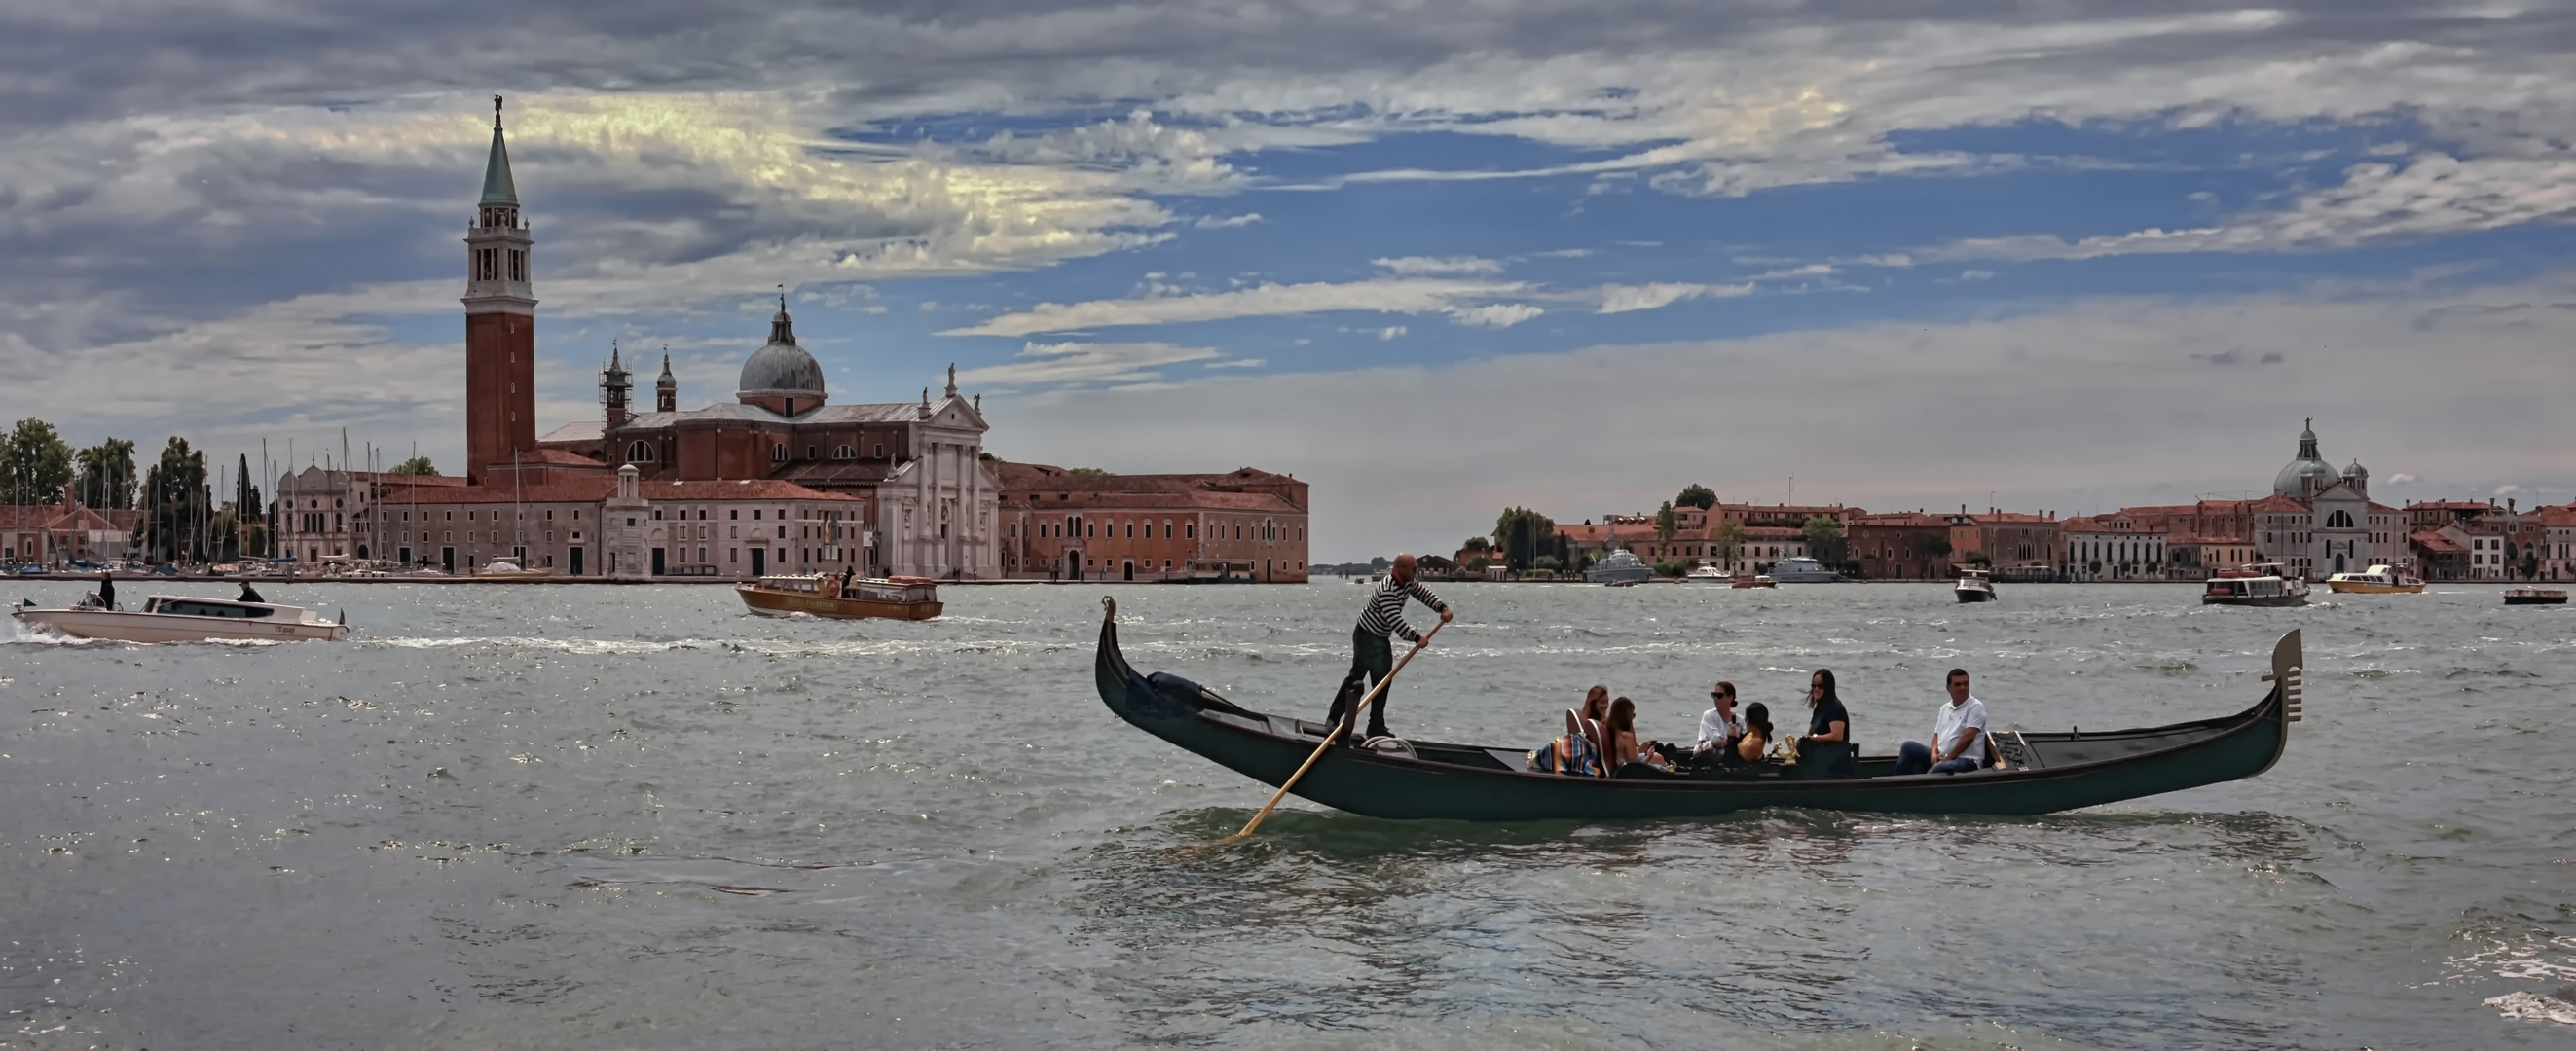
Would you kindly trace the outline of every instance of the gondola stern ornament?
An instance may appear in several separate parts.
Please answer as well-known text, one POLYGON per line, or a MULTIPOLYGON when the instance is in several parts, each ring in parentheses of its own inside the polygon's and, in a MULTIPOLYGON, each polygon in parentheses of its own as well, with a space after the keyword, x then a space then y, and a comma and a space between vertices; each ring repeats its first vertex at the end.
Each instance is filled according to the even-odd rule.
POLYGON ((2294 628, 2283 635, 2276 644, 2272 656, 2272 671, 2263 677, 2263 681, 2278 683, 2282 698, 2284 722, 2299 723, 2303 716, 2304 668, 2302 630, 2294 628))

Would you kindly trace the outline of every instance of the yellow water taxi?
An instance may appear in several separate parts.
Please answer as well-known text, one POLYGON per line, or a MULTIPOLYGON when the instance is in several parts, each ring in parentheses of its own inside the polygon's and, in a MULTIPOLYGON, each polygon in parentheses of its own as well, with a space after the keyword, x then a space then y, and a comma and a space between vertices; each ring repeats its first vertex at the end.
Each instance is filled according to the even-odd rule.
POLYGON ((2401 573, 2386 565, 2372 565, 2362 572, 2337 573, 2330 576, 2327 582, 2329 589, 2336 593, 2381 594, 2390 593, 2422 593, 2426 587, 2425 582, 2415 577, 2401 573))

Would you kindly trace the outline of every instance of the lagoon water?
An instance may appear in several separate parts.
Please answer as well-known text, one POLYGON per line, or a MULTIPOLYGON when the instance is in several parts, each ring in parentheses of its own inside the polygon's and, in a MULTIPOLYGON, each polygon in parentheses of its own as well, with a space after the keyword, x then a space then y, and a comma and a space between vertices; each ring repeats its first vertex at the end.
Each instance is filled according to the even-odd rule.
MULTIPOLYGON (((2576 609, 2504 608, 2492 587, 2413 596, 2336 596, 2299 610, 2201 609, 2190 586, 2008 586, 1997 605, 1960 606, 1937 584, 1731 589, 1447 585, 1463 616, 1395 685, 1398 732, 1434 739, 1536 745, 1593 681, 1640 700, 1646 735, 1687 739, 1716 677, 1794 726, 1806 672, 1833 667, 1869 752, 1927 734, 1945 669, 1966 666, 1999 728, 2153 725, 2248 707, 2277 633, 2306 628, 2309 711, 2281 764, 2257 779, 2043 818, 1895 818, 1765 810, 1711 821, 1486 825, 1374 821, 1293 802, 1245 846, 1183 850, 1241 825, 1268 790, 1125 726, 1093 694, 1090 668, 1104 590, 1119 596, 1126 653, 1140 669, 1180 672, 1252 708, 1322 714, 1363 589, 1334 581, 1299 587, 950 587, 945 619, 913 623, 754 619, 721 587, 269 585, 272 600, 349 610, 356 642, 286 646, 0 643, 0 1047, 623 1048, 938 1046, 2073 1048, 2569 1047, 2576 1029, 2576 806, 2566 734, 2576 682, 2576 609)), ((15 582, 6 599, 70 600, 75 584, 15 582)))

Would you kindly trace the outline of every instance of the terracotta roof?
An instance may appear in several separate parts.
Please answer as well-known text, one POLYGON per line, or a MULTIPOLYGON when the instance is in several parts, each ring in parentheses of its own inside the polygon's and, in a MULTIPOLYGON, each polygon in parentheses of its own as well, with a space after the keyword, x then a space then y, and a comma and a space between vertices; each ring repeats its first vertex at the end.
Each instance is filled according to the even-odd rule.
POLYGON ((559 466, 603 469, 607 466, 600 460, 580 455, 566 450, 541 448, 534 450, 523 450, 513 459, 497 460, 486 466, 486 470, 509 468, 515 466, 559 466))
POLYGON ((2307 512, 2312 509, 2306 504, 2295 499, 2274 494, 2257 500, 2246 506, 2245 511, 2257 513, 2274 513, 2307 512))
POLYGON ((807 484, 830 483, 868 483, 881 482, 895 473, 898 465, 890 460, 855 459, 844 461, 805 461, 792 464, 772 474, 772 479, 807 484))
POLYGON ((2034 514, 2014 512, 1998 512, 1994 513, 1972 514, 1965 517, 1977 524, 2052 524, 2057 520, 2034 514))
POLYGON ((1895 512, 1887 513, 1856 515, 1849 523, 1854 527, 1865 526, 1888 527, 1946 527, 1946 521, 1942 517, 1920 512, 1895 512))
POLYGON ((656 501, 780 500, 862 502, 862 498, 853 495, 818 491, 792 482, 774 479, 725 481, 643 481, 638 491, 645 500, 656 501))
POLYGON ((2463 552, 2467 549, 2438 531, 2428 530, 2415 532, 2410 535, 2411 542, 2430 551, 2440 553, 2454 553, 2463 552))
MULTIPOLYGON (((499 484, 420 494, 417 501, 399 493, 386 501, 389 506, 530 503, 599 503, 614 495, 617 478, 605 475, 594 478, 575 478, 522 487, 499 484)), ((795 500, 800 501, 858 501, 856 496, 824 493, 789 482, 765 479, 736 481, 640 481, 639 494, 648 501, 795 500)))
POLYGON ((1276 495, 1267 493, 1238 493, 1195 490, 1171 492, 1128 492, 1084 493, 1074 500, 1056 500, 1051 493, 1038 500, 1004 498, 1000 505, 1006 510, 1027 510, 1042 514, 1059 509, 1070 510, 1079 509, 1083 514, 1114 513, 1121 510, 1215 510, 1238 513, 1306 514, 1305 510, 1276 495))

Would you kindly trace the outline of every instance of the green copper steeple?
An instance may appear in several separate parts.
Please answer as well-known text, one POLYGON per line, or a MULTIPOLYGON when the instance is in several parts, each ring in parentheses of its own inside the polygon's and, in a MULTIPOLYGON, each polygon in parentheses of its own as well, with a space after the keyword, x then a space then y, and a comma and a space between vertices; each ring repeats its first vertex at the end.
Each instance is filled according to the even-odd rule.
POLYGON ((481 203, 516 206, 518 202, 506 152, 501 119, 502 97, 498 95, 494 96, 495 109, 495 122, 481 199, 481 203))

